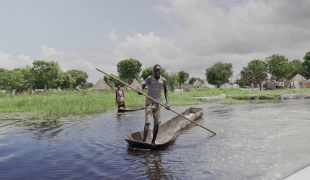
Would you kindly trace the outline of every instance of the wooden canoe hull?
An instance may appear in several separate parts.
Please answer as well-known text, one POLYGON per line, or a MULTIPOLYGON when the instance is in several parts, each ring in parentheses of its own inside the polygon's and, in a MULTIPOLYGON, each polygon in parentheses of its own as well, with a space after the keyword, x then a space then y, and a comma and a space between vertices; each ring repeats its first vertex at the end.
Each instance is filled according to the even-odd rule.
MULTIPOLYGON (((153 129, 148 130, 148 135, 146 141, 147 142, 142 142, 143 138, 144 131, 143 130, 141 131, 135 132, 126 136, 125 139, 132 147, 144 149, 161 149, 169 145, 174 142, 178 135, 181 130, 188 126, 191 122, 187 120, 180 116, 177 116, 160 125, 156 140, 157 143, 153 144, 151 144, 152 139, 153 135, 153 129)), ((185 116, 190 116, 189 119, 193 121, 195 121, 202 118, 204 112, 202 108, 198 108, 190 107, 185 111, 181 114, 185 116)))

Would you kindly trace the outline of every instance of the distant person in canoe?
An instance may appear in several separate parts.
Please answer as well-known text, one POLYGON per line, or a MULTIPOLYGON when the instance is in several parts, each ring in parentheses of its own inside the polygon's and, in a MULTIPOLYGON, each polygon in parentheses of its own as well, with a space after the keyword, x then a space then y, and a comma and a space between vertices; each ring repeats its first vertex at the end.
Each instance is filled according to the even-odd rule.
MULTIPOLYGON (((166 109, 170 110, 170 107, 168 99, 167 86, 167 82, 165 78, 160 75, 161 73, 161 66, 157 64, 153 67, 154 74, 146 78, 146 79, 143 84, 142 91, 138 93, 139 95, 143 95, 140 93, 146 88, 144 87, 148 86, 148 91, 147 95, 156 100, 160 102, 161 102, 161 92, 163 88, 164 90, 167 108, 166 109)), ((161 125, 161 106, 155 102, 150 99, 146 97, 145 110, 145 116, 146 116, 144 129, 144 133, 143 142, 146 142, 147 137, 149 128, 150 123, 151 125, 152 116, 153 114, 154 120, 154 128, 153 135, 152 144, 156 144, 155 143, 160 123, 161 125)))
POLYGON ((122 89, 120 89, 120 85, 117 86, 116 97, 116 101, 118 105, 118 109, 119 111, 120 107, 124 107, 125 110, 124 92, 124 90, 122 89))

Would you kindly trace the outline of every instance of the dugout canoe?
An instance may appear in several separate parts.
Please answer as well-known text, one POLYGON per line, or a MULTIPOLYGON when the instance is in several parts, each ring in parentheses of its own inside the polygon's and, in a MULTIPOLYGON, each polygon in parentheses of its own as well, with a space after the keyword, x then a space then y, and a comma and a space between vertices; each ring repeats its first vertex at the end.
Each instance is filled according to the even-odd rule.
POLYGON ((225 93, 218 96, 206 97, 192 97, 190 98, 201 99, 225 99, 226 98, 226 94, 225 93))
MULTIPOLYGON (((161 149, 167 146, 173 142, 177 137, 180 131, 192 123, 180 116, 177 116, 160 125, 155 144, 151 144, 151 143, 153 136, 153 129, 149 129, 148 134, 146 141, 147 142, 142 142, 143 140, 143 136, 144 132, 143 130, 136 132, 133 133, 126 136, 125 139, 132 147, 144 149, 161 149)), ((193 121, 195 121, 203 117, 204 112, 202 108, 200 108, 190 107, 182 113, 180 113, 193 121)))
POLYGON ((308 180, 310 176, 310 162, 307 163, 293 170, 278 178, 277 180, 308 180))
POLYGON ((145 109, 145 107, 137 107, 139 108, 134 108, 130 109, 126 108, 127 109, 119 109, 118 112, 132 111, 135 111, 145 109))

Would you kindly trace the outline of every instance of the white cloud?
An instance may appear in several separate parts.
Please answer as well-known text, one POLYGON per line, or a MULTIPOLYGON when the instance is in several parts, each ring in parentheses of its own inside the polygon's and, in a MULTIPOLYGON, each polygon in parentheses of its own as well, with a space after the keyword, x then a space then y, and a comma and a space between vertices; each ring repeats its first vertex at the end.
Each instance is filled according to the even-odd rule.
POLYGON ((41 49, 42 53, 39 57, 39 59, 43 59, 47 61, 54 61, 58 62, 62 70, 65 71, 72 69, 89 70, 90 70, 94 69, 89 58, 85 58, 81 53, 73 51, 69 52, 57 51, 56 49, 42 45, 41 49))
POLYGON ((111 30, 112 31, 109 31, 108 36, 112 41, 116 41, 120 38, 119 37, 116 32, 116 30, 111 30))
POLYGON ((44 45, 42 45, 41 48, 42 56, 47 57, 61 55, 65 54, 63 52, 59 52, 54 49, 55 48, 50 48, 44 45))
MULTIPOLYGON (((306 0, 293 2, 288 0, 254 0, 244 1, 214 0, 210 1, 192 0, 170 0, 168 5, 163 5, 159 4, 154 6, 154 10, 167 16, 173 24, 175 17, 182 19, 187 27, 183 27, 176 23, 175 26, 176 33, 165 36, 157 36, 156 32, 142 33, 135 33, 128 35, 122 40, 115 30, 111 30, 107 35, 111 40, 116 42, 115 46, 109 49, 105 48, 98 44, 92 43, 86 44, 84 48, 77 49, 66 45, 65 50, 62 45, 50 47, 43 45, 41 48, 42 54, 36 59, 53 60, 58 61, 63 70, 78 69, 85 71, 89 74, 89 81, 94 82, 104 75, 95 70, 96 67, 108 73, 117 74, 117 63, 122 60, 130 58, 138 59, 143 64, 143 68, 152 66, 157 63, 167 70, 176 72, 184 70, 190 73, 190 76, 205 78, 205 69, 219 61, 233 63, 234 78, 248 62, 255 59, 259 59, 263 60, 270 55, 275 54, 285 55, 289 60, 300 59, 309 51, 310 37, 310 16, 309 5, 306 0)), ((0 62, 8 62, 15 57, 8 54, 0 52, 0 62)), ((32 57, 19 55, 14 59, 19 59, 25 62, 30 60, 32 57)))
POLYGON ((27 65, 31 65, 32 64, 34 60, 33 61, 33 57, 25 55, 26 54, 20 54, 16 56, 18 57, 18 59, 25 61, 29 64, 27 65))
POLYGON ((10 54, 6 53, 4 53, 0 51, 0 60, 1 64, 6 64, 10 58, 12 56, 10 54))
POLYGON ((182 19, 190 27, 177 34, 164 38, 171 41, 175 49, 180 49, 179 55, 184 68, 189 69, 191 76, 205 71, 202 70, 218 61, 229 62, 233 64, 235 74, 239 73, 242 67, 247 65, 248 62, 254 59, 264 59, 268 56, 274 54, 283 54, 291 60, 298 58, 301 59, 309 50, 310 36, 309 25, 310 12, 308 11, 309 5, 306 1, 298 1, 298 3, 286 0, 278 0, 268 1, 258 0, 237 2, 229 1, 233 3, 227 5, 227 1, 224 1, 228 7, 222 7, 214 1, 205 1, 193 0, 189 1, 183 0, 171 0, 169 5, 158 5, 153 8, 157 11, 172 17, 175 16, 182 19), (195 71, 190 69, 197 69, 195 71))
POLYGON ((27 65, 32 65, 33 60, 31 56, 29 56, 22 54, 15 56, 0 51, 0 60, 1 68, 9 69, 11 70, 17 68, 22 68, 26 66, 27 65))

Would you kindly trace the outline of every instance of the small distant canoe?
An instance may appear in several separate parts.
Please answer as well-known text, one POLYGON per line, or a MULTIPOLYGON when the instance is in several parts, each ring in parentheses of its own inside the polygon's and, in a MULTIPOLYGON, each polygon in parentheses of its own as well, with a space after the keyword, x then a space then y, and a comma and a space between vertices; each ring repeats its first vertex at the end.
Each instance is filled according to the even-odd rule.
POLYGON ((206 97, 192 97, 190 98, 201 99, 225 99, 226 98, 226 94, 222 94, 218 96, 206 97))
POLYGON ((304 180, 308 180, 310 176, 310 163, 306 163, 308 164, 305 164, 290 172, 289 172, 283 176, 277 179, 278 180, 304 180))
MULTIPOLYGON (((143 140, 144 131, 143 130, 141 131, 135 132, 126 136, 125 139, 129 144, 133 147, 144 149, 161 149, 167 146, 173 142, 177 137, 178 133, 184 128, 190 124, 192 123, 180 116, 177 116, 160 125, 155 144, 151 144, 151 143, 153 136, 153 129, 148 130, 148 135, 146 141, 147 142, 142 142, 143 140)), ((190 107, 185 111, 181 114, 193 121, 195 121, 203 117, 204 112, 202 108, 198 108, 190 107)))
POLYGON ((118 112, 132 111, 135 111, 145 109, 145 107, 137 107, 139 108, 125 109, 119 109, 118 112))

